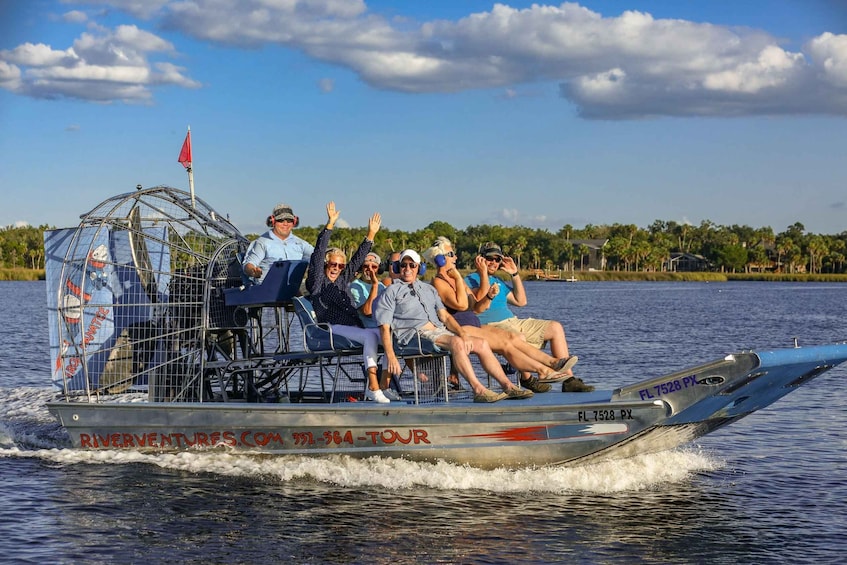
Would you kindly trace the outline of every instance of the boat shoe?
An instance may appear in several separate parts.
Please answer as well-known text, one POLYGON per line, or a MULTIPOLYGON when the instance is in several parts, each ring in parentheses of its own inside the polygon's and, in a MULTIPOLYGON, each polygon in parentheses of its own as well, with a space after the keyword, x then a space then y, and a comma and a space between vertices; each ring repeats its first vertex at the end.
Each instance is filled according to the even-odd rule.
POLYGON ((505 393, 508 399, 513 400, 526 399, 531 397, 535 394, 530 390, 522 388, 514 387, 509 389, 505 393))
POLYGON ((562 392, 590 392, 595 390, 594 386, 585 384, 580 378, 576 377, 572 377, 562 383, 562 392))
POLYGON ((403 401, 402 396, 391 388, 390 387, 382 390, 383 395, 391 401, 403 401))
POLYGON ((497 393, 489 389, 485 389, 483 393, 474 395, 474 403, 493 403, 508 398, 508 394, 504 393, 497 393))
POLYGON ((365 394, 365 401, 374 401, 378 403, 390 403, 390 401, 385 395, 382 390, 374 390, 366 389, 365 394))
POLYGON ((575 356, 571 356, 558 359, 552 367, 553 370, 557 372, 566 372, 572 369, 574 365, 578 362, 579 358, 575 356))
POLYGON ((526 379, 520 378, 520 386, 535 393, 543 393, 547 392, 551 390, 551 385, 549 384, 540 382, 537 378, 532 376, 526 379))

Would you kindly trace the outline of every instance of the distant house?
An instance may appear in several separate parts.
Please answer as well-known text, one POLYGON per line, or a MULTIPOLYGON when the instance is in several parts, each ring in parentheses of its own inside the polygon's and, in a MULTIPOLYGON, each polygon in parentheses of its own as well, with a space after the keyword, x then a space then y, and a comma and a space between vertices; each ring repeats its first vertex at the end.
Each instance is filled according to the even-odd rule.
POLYGON ((609 240, 607 239, 582 239, 580 240, 570 240, 576 254, 575 265, 581 268, 586 268, 590 270, 605 270, 606 266, 606 259, 603 249, 609 240), (583 245, 587 247, 589 252, 587 258, 582 257, 582 263, 580 266, 579 248, 583 245))
POLYGON ((668 260, 666 264, 666 270, 673 272, 691 272, 708 271, 712 270, 712 264, 702 255, 680 252, 671 252, 668 260))

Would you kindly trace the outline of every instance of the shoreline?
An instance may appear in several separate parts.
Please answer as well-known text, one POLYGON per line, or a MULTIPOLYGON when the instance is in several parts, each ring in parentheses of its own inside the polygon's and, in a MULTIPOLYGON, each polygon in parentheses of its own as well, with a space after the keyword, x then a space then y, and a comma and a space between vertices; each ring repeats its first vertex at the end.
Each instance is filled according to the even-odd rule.
MULTIPOLYGON (((798 274, 776 273, 727 273, 705 272, 636 272, 614 271, 577 271, 572 274, 578 281, 569 281, 563 278, 537 279, 534 275, 535 270, 521 270, 521 275, 524 281, 534 281, 539 280, 543 282, 577 284, 581 282, 610 282, 615 281, 640 282, 717 282, 740 281, 775 282, 814 282, 847 283, 847 274, 798 274)), ((0 281, 45 281, 45 273, 43 269, 0 268, 0 281)), ((472 271, 468 269, 460 269, 465 276, 472 271)), ((507 277, 501 275, 502 280, 507 277)))

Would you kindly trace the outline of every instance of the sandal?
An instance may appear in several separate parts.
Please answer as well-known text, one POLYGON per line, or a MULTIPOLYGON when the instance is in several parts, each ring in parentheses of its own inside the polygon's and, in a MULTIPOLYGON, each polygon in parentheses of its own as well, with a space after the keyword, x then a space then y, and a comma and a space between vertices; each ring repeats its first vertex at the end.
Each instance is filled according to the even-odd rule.
POLYGON ((574 355, 563 358, 557 360, 552 367, 553 371, 561 372, 570 371, 580 358, 574 355))

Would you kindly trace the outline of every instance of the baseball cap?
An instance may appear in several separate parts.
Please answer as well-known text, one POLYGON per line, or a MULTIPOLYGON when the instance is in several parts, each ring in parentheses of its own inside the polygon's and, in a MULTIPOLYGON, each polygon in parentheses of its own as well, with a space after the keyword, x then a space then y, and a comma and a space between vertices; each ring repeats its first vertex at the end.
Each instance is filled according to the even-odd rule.
POLYGON ((377 253, 373 252, 369 252, 366 256, 364 262, 371 262, 375 263, 379 265, 382 262, 380 257, 377 253))
POLYGON ((421 262, 421 258, 419 254, 415 251, 411 249, 407 249, 402 251, 398 260, 398 261, 402 262, 405 257, 411 258, 415 263, 420 264, 421 262))
POLYGON ((501 247, 497 244, 493 242, 486 242, 480 246, 479 250, 479 254, 485 256, 497 256, 502 257, 503 253, 501 247))
POLYGON ((296 218, 290 205, 281 203, 275 206, 271 215, 278 221, 287 219, 291 220, 295 220, 296 218))

